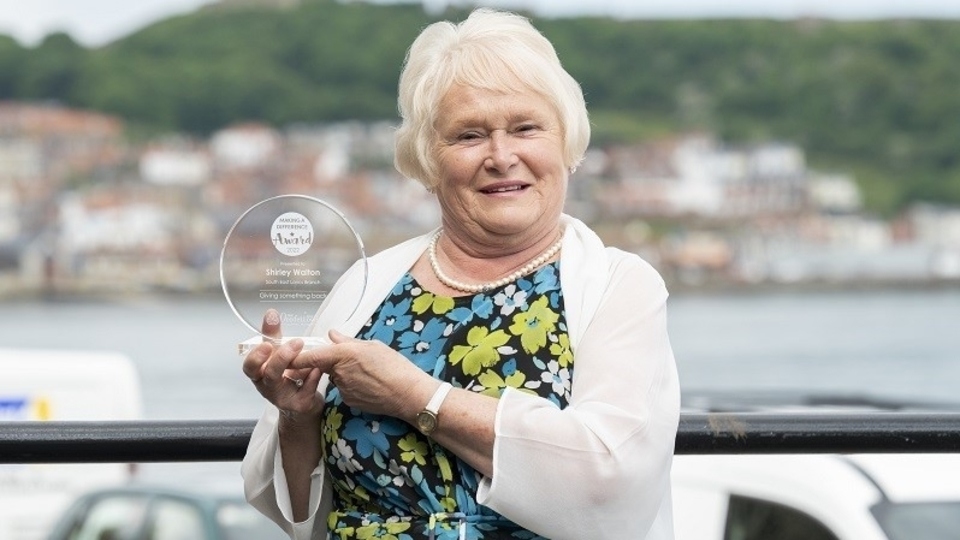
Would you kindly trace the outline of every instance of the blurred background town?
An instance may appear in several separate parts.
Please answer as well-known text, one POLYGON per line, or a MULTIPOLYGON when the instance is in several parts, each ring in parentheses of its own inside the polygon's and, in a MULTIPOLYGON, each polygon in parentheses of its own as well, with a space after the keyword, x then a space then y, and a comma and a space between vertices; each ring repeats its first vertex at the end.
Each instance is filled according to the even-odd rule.
MULTIPOLYGON (((433 199, 415 182, 400 178, 392 164, 396 79, 405 49, 419 28, 435 19, 463 17, 462 7, 430 12, 418 4, 379 5, 325 0, 223 0, 189 14, 166 19, 104 46, 82 46, 66 33, 53 33, 32 47, 0 35, 0 296, 218 291, 219 252, 229 227, 251 204, 280 193, 305 193, 337 205, 359 230, 369 253, 435 226, 439 215, 433 199)), ((596 18, 533 19, 556 44, 561 58, 585 89, 594 124, 594 142, 582 167, 571 178, 567 211, 594 226, 609 243, 641 254, 658 268, 674 288, 926 286, 960 284, 960 162, 956 150, 960 98, 956 96, 958 21, 884 21, 852 23, 809 19, 785 21, 624 21, 596 18)))

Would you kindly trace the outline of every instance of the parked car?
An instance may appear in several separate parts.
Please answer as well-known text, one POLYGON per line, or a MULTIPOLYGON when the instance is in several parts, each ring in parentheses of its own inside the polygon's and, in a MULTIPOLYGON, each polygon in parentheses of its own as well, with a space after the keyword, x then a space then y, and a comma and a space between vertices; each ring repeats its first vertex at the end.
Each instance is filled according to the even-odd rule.
POLYGON ((225 495, 195 492, 171 488, 144 486, 125 486, 96 490, 85 494, 76 499, 57 522, 47 540, 287 540, 286 536, 279 527, 247 504, 240 494, 225 495))
POLYGON ((960 540, 960 455, 950 454, 849 455, 791 455, 676 456, 673 472, 676 534, 678 540, 960 540))
MULTIPOLYGON (((960 540, 960 454, 872 454, 850 455, 821 454, 777 455, 676 455, 672 472, 676 540, 960 540)), ((727 403, 721 410, 761 410, 771 412, 784 405, 784 411, 805 411, 830 409, 829 400, 817 400, 817 405, 780 403, 772 408, 759 406, 756 400, 745 408, 727 403)), ((865 402, 857 405, 856 411, 891 410, 890 403, 878 408, 865 402)))

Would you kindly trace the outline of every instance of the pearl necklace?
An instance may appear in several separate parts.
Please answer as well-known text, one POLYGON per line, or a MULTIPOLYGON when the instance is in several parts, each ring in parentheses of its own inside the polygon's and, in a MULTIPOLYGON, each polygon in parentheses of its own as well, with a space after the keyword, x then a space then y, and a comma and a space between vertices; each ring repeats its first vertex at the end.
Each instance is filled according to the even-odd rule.
POLYGON ((496 281, 476 285, 464 283, 449 277, 441 270, 436 255, 436 245, 443 231, 441 228, 431 239, 428 248, 429 261, 435 275, 441 283, 455 290, 475 294, 492 290, 513 282, 543 265, 555 255, 560 250, 563 239, 562 230, 556 242, 535 258, 518 270, 496 281))

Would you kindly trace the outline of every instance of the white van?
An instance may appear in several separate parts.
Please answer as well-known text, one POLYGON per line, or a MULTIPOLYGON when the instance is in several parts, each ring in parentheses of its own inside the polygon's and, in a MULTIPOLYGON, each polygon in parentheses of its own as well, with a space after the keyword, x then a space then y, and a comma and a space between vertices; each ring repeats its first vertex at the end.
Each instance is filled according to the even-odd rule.
MULTIPOLYGON (((113 352, 103 352, 0 348, 0 422, 43 421, 126 421, 142 419, 142 398, 139 378, 133 362, 126 356, 113 352)), ((134 470, 130 464, 0 464, 0 540, 39 540, 44 538, 58 516, 78 495, 94 488, 125 483, 131 480, 134 470)))

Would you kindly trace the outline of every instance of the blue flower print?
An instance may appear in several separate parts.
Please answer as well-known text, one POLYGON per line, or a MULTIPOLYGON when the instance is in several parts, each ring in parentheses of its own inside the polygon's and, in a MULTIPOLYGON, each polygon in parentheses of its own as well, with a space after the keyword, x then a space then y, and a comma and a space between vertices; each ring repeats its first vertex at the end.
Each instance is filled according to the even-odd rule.
POLYGON ((357 454, 364 459, 372 456, 375 449, 382 454, 387 452, 390 446, 387 437, 400 435, 406 431, 399 423, 399 421, 383 417, 374 417, 370 415, 361 415, 348 421, 342 432, 343 438, 351 441, 355 441, 357 454))
POLYGON ((399 337, 400 353, 409 359, 424 371, 432 372, 438 358, 445 346, 447 340, 443 336, 448 325, 441 319, 435 318, 430 320, 425 324, 418 321, 412 330, 405 332, 399 337))
POLYGON ((370 339, 376 340, 386 343, 391 343, 396 333, 405 331, 409 328, 412 322, 412 317, 410 313, 410 308, 411 298, 407 298, 395 304, 389 301, 385 301, 383 307, 380 311, 378 319, 374 322, 368 334, 370 339))
POLYGON ((411 274, 407 273, 397 282, 391 292, 391 296, 395 296, 399 297, 403 294, 405 290, 409 290, 412 286, 413 282, 413 277, 411 274))
POLYGON ((475 317, 485 318, 489 317, 493 310, 493 300, 485 294, 477 294, 473 299, 469 309, 464 306, 455 308, 448 313, 446 316, 459 326, 467 324, 475 317))
POLYGON ((534 292, 538 294, 542 294, 550 291, 559 290, 560 286, 556 265, 549 265, 544 267, 534 275, 534 279, 535 285, 534 292))
POLYGON ((398 496, 398 490, 390 484, 388 479, 382 479, 386 483, 382 483, 380 478, 373 478, 369 475, 359 475, 357 478, 357 483, 372 495, 375 495, 383 500, 384 504, 398 496))
POLYGON ((335 406, 342 404, 343 400, 340 391, 336 386, 331 383, 328 387, 326 394, 325 400, 327 404, 331 404, 335 406))

